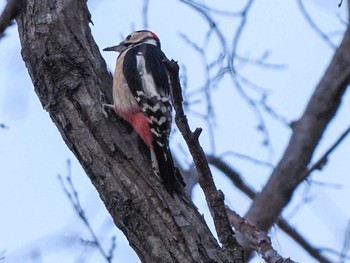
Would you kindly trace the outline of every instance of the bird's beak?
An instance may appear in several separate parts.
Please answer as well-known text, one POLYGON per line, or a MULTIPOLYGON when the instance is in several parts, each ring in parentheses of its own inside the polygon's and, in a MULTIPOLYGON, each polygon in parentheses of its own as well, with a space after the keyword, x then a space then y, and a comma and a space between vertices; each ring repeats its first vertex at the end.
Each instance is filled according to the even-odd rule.
POLYGON ((123 50, 123 46, 122 43, 120 44, 115 46, 104 48, 103 51, 113 51, 120 52, 123 50))
POLYGON ((132 44, 124 41, 121 42, 117 45, 116 46, 108 47, 102 50, 105 51, 115 51, 120 53, 126 50, 126 49, 132 44))

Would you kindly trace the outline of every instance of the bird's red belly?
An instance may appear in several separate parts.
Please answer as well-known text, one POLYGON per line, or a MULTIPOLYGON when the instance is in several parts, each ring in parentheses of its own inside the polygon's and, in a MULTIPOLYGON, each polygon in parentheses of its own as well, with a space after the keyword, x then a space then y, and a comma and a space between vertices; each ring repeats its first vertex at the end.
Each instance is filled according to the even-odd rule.
POLYGON ((152 136, 149 125, 149 119, 141 112, 132 113, 118 112, 118 114, 131 124, 135 130, 143 140, 145 143, 149 148, 153 148, 152 143, 152 136))

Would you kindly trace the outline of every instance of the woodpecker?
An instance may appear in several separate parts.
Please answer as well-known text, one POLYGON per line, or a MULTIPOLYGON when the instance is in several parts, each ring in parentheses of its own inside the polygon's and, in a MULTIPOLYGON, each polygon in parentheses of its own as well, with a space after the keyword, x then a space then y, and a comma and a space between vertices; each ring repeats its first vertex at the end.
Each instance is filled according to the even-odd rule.
POLYGON ((111 47, 105 48, 104 51, 116 51, 120 53, 117 59, 113 79, 113 98, 114 104, 108 106, 113 108, 118 115, 131 124, 133 128, 142 139, 145 144, 150 150, 152 165, 154 172, 162 178, 164 186, 171 195, 178 190, 177 183, 175 177, 178 176, 175 169, 169 146, 169 137, 171 129, 172 117, 172 109, 170 95, 170 82, 168 73, 162 61, 167 58, 161 50, 160 40, 156 34, 147 30, 140 30, 129 34, 119 45, 111 47))

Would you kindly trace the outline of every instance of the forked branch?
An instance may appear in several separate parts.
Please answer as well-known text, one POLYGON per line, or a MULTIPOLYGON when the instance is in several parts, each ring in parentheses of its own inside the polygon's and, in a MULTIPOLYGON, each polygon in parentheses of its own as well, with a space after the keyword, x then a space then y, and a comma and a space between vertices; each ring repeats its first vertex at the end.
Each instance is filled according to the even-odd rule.
POLYGON ((199 143, 199 136, 202 130, 201 128, 197 128, 193 133, 190 129, 186 115, 184 113, 182 105, 183 102, 181 86, 179 82, 179 65, 173 60, 164 62, 170 75, 172 85, 172 90, 173 102, 176 114, 175 117, 175 121, 187 144, 190 152, 192 156, 199 175, 199 183, 205 195, 214 223, 219 239, 223 247, 231 258, 236 262, 244 262, 243 253, 243 249, 238 243, 229 222, 224 202, 224 194, 216 188, 205 154, 199 143))

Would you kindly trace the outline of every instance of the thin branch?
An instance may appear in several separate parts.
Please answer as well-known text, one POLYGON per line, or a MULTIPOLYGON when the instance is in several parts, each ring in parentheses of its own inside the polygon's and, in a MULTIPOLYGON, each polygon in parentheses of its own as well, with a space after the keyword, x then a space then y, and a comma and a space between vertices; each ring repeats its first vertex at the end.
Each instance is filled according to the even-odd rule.
POLYGON ((350 221, 348 221, 348 222, 345 233, 344 238, 343 245, 341 251, 341 253, 339 259, 339 263, 344 263, 349 253, 350 249, 350 221))
POLYGON ((194 2, 190 0, 185 0, 181 2, 183 2, 188 4, 194 7, 198 10, 199 9, 203 11, 201 12, 214 13, 215 13, 219 15, 229 16, 233 16, 236 17, 241 16, 241 12, 232 12, 218 9, 212 8, 214 7, 209 7, 206 5, 202 4, 198 2, 194 2))
POLYGON ((322 187, 326 187, 330 188, 339 189, 343 188, 343 185, 340 183, 336 183, 324 182, 311 179, 307 181, 309 182, 309 183, 313 185, 317 185, 322 187))
POLYGON ((148 29, 149 28, 148 17, 149 1, 150 0, 143 0, 142 15, 143 27, 144 29, 148 29))
POLYGON ((311 188, 311 184, 305 184, 305 188, 304 186, 302 192, 300 195, 300 201, 290 210, 286 216, 290 221, 302 208, 308 204, 310 204, 314 199, 312 195, 310 193, 311 188))
POLYGON ((242 16, 234 37, 233 36, 232 48, 230 54, 228 58, 228 66, 231 78, 240 95, 243 97, 252 108, 253 111, 258 121, 258 130, 264 135, 263 141, 263 145, 268 147, 270 157, 273 153, 273 149, 271 145, 270 135, 266 127, 265 121, 256 102, 251 98, 247 94, 244 90, 241 84, 237 78, 237 74, 236 69, 234 63, 236 57, 238 53, 238 44, 241 37, 247 21, 249 11, 250 11, 255 0, 249 0, 245 6, 242 11, 242 16))
POLYGON ((5 253, 6 255, 6 250, 2 250, 1 252, 0 250, 0 260, 4 260, 6 258, 5 253))
POLYGON ((235 71, 232 68, 231 74, 231 78, 237 90, 242 97, 251 107, 251 108, 255 115, 258 122, 257 126, 257 130, 262 133, 263 138, 262 143, 262 145, 267 147, 269 154, 271 157, 274 151, 273 148, 271 144, 270 134, 266 126, 266 123, 262 113, 258 106, 258 104, 255 100, 248 96, 248 94, 246 93, 238 79, 233 75, 235 71))
MULTIPOLYGON (((207 34, 207 39, 213 31, 217 35, 217 39, 221 46, 220 51, 220 56, 212 64, 204 63, 205 67, 206 77, 207 80, 204 86, 206 88, 199 90, 203 92, 207 100, 210 93, 209 89, 217 84, 221 80, 223 79, 224 75, 229 74, 233 81, 234 85, 243 99, 245 100, 252 109, 258 121, 257 130, 262 133, 263 137, 262 144, 267 147, 269 156, 272 156, 273 152, 269 133, 267 129, 266 124, 261 111, 259 103, 249 96, 244 89, 241 82, 250 87, 256 87, 252 82, 238 75, 234 65, 235 58, 242 61, 242 57, 237 54, 238 43, 241 37, 242 33, 247 21, 247 16, 255 0, 249 0, 240 12, 233 16, 234 18, 239 17, 240 19, 239 25, 234 36, 231 51, 228 47, 224 35, 212 17, 212 9, 206 6, 202 5, 190 0, 180 0, 180 2, 184 3, 196 11, 204 17, 209 26, 209 30, 207 34), (213 73, 212 71, 207 72, 217 65, 220 65, 213 77, 208 73, 213 73), (225 59, 227 61, 227 65, 223 65, 225 59)), ((201 54, 202 59, 206 56, 204 48, 200 47, 195 43, 187 41, 190 45, 192 47, 201 54)), ((256 65, 260 66, 264 65, 264 61, 268 56, 268 52, 261 57, 261 59, 256 61, 256 65)), ((208 124, 209 132, 212 134, 213 125, 208 124)), ((269 110, 266 106, 261 108, 265 110, 269 110)), ((212 138, 211 140, 211 146, 214 145, 212 138)), ((262 97, 267 96, 263 92, 262 97)), ((268 111, 266 112, 270 114, 274 112, 268 111)), ((204 43, 207 44, 209 40, 204 43)))
POLYGON ((248 57, 244 57, 240 55, 236 54, 235 57, 238 61, 240 61, 245 64, 252 64, 258 66, 262 68, 278 70, 282 70, 286 68, 286 65, 284 64, 280 64, 268 62, 266 61, 270 55, 270 51, 266 51, 259 57, 255 59, 250 58, 248 57))
POLYGON ((111 262, 112 262, 114 257, 114 253, 116 249, 116 236, 113 236, 111 239, 111 243, 110 248, 108 253, 108 257, 107 257, 110 261, 111 262))
POLYGON ((0 17, 0 40, 4 35, 4 31, 5 33, 6 28, 12 24, 13 18, 14 20, 24 6, 25 4, 25 0, 9 0, 6 5, 0 17))
POLYGON ((81 219, 87 228, 89 232, 92 237, 92 241, 88 240, 80 239, 86 245, 96 246, 107 263, 111 263, 113 259, 113 252, 116 247, 115 241, 115 237, 112 237, 112 242, 110 250, 108 255, 104 250, 88 219, 82 206, 79 199, 78 193, 72 181, 71 168, 71 163, 69 159, 67 161, 67 169, 66 183, 62 177, 61 175, 58 175, 58 178, 66 195, 80 219, 81 219), (68 186, 66 185, 67 182, 68 186))
POLYGON ((338 8, 340 8, 343 2, 343 0, 341 0, 338 4, 338 8))
POLYGON ((243 160, 245 160, 257 165, 265 166, 270 168, 274 168, 274 165, 270 162, 263 161, 255 158, 251 156, 244 154, 232 151, 228 151, 221 154, 220 153, 220 157, 229 156, 231 155, 232 156, 239 158, 243 160))
POLYGON ((313 20, 305 8, 305 7, 302 0, 297 0, 298 5, 301 12, 309 24, 320 37, 333 49, 336 49, 336 47, 327 35, 327 34, 324 33, 313 20))
POLYGON ((209 25, 211 29, 213 29, 218 38, 219 41, 221 45, 221 49, 223 50, 223 54, 226 54, 227 52, 227 45, 226 40, 223 34, 219 28, 217 27, 216 23, 212 17, 207 10, 202 7, 204 6, 201 6, 194 2, 190 0, 178 0, 181 2, 189 6, 200 13, 205 19, 209 25))
POLYGON ((258 230, 255 226, 251 224, 245 219, 241 217, 236 213, 228 208, 227 209, 229 219, 233 227, 237 230, 244 234, 245 237, 250 240, 252 245, 256 251, 260 254, 265 261, 271 263, 281 263, 279 262, 288 263, 296 263, 289 258, 283 258, 272 246, 270 239, 265 232, 258 230))
POLYGON ((231 53, 229 59, 229 65, 231 69, 234 69, 233 63, 238 52, 237 52, 239 40, 240 40, 242 33, 247 21, 247 16, 254 2, 254 0, 249 0, 246 5, 243 9, 241 15, 241 20, 238 27, 236 31, 236 33, 233 39, 232 48, 231 53))
POLYGON ((340 145, 350 132, 350 126, 349 126, 330 147, 311 167, 304 172, 301 178, 301 180, 306 179, 313 171, 318 170, 322 170, 323 166, 326 164, 329 157, 339 145, 340 145))
POLYGON ((184 34, 180 34, 180 37, 199 54, 200 58, 201 58, 205 73, 204 72, 205 78, 205 82, 203 86, 199 91, 200 93, 204 93, 205 100, 206 106, 206 112, 202 116, 207 126, 209 133, 209 137, 211 149, 211 152, 215 152, 216 147, 215 146, 214 134, 215 118, 215 114, 213 105, 212 100, 212 95, 211 91, 212 84, 210 76, 212 70, 215 65, 219 64, 222 60, 221 56, 216 60, 210 64, 206 56, 206 47, 209 42, 209 40, 212 30, 209 30, 204 42, 204 47, 201 47, 184 34))
POLYGON ((291 122, 287 120, 287 118, 276 112, 271 106, 267 104, 266 99, 268 97, 264 96, 263 96, 261 100, 257 103, 263 108, 264 111, 277 121, 284 125, 285 126, 291 128, 291 122))
POLYGON ((0 123, 0 128, 3 129, 9 129, 9 127, 3 123, 0 123))
POLYGON ((219 190, 215 186, 211 172, 204 152, 198 141, 202 129, 198 128, 193 132, 190 130, 187 118, 184 113, 182 105, 183 100, 181 87, 179 81, 179 67, 177 63, 173 61, 164 61, 166 67, 169 72, 172 85, 172 94, 174 102, 174 106, 176 114, 175 121, 187 144, 197 169, 199 177, 199 183, 205 195, 214 223, 217 234, 221 243, 229 256, 236 262, 244 262, 242 247, 238 243, 235 237, 229 221, 227 215, 224 202, 224 194, 219 190))

